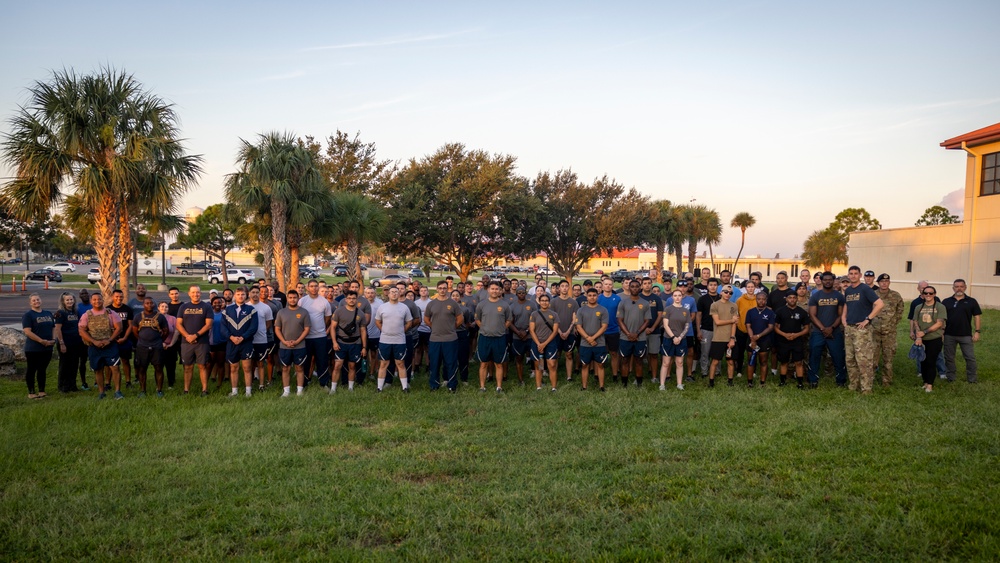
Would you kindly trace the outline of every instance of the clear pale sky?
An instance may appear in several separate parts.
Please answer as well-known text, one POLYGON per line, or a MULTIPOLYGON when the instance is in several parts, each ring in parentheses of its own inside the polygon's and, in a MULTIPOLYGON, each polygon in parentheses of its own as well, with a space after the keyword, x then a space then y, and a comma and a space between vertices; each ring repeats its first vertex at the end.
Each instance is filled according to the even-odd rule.
POLYGON ((325 138, 339 128, 377 145, 380 157, 400 161, 429 154, 446 142, 518 156, 520 174, 532 177, 539 171, 572 168, 585 182, 605 173, 653 197, 684 203, 694 199, 718 210, 726 228, 719 252, 735 255, 740 232, 727 226, 734 213, 748 210, 759 222, 748 233, 747 254, 796 256, 803 239, 845 207, 864 206, 887 228, 911 226, 924 210, 964 186, 964 156, 937 146, 942 140, 1000 121, 999 2, 758 2, 754 3, 634 2, 376 2, 356 3, 192 2, 148 3, 4 2, 0 50, 0 131, 7 131, 10 117, 26 99, 25 87, 65 66, 83 75, 105 64, 132 72, 150 91, 175 104, 190 152, 204 155, 206 172, 198 188, 185 195, 182 208, 222 201, 222 177, 233 170, 238 141, 272 129, 325 138))

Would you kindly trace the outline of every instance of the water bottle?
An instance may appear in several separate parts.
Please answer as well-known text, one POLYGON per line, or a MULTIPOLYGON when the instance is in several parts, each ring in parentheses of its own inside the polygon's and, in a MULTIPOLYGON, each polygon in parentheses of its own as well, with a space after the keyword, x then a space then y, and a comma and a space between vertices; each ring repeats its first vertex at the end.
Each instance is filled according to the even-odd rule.
POLYGON ((748 365, 752 367, 756 366, 758 353, 759 349, 759 346, 754 346, 751 353, 749 358, 748 365))
POLYGON ((728 346, 726 352, 726 357, 727 359, 731 359, 732 355, 732 348, 728 348, 728 346))

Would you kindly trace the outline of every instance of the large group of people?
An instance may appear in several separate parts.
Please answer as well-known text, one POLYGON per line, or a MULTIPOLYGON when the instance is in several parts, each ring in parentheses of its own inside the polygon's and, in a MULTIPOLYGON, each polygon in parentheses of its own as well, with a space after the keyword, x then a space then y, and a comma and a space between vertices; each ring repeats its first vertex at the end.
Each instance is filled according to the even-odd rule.
POLYGON ((168 299, 157 303, 140 283, 129 303, 117 289, 108 305, 100 293, 61 294, 56 312, 43 309, 40 295, 32 294, 22 324, 25 333, 26 379, 30 400, 45 397, 46 369, 58 349, 58 390, 65 393, 88 389, 88 366, 100 397, 124 398, 124 388, 134 387, 144 397, 151 367, 158 397, 175 387, 179 359, 183 394, 191 392, 196 367, 202 397, 227 386, 232 396, 264 391, 280 376, 281 396, 297 395, 313 384, 330 394, 374 378, 377 393, 395 384, 408 393, 413 379, 424 372, 430 391, 446 388, 452 393, 469 380, 471 362, 478 362, 478 391, 503 393, 505 380, 557 391, 561 356, 566 382, 579 373, 580 388, 587 391, 594 375, 600 392, 609 384, 642 386, 646 369, 662 391, 675 384, 678 390, 701 378, 712 388, 723 373, 728 386, 745 377, 747 387, 765 386, 769 378, 804 389, 815 388, 830 371, 836 384, 864 394, 872 393, 877 372, 884 387, 892 385, 898 326, 906 312, 914 359, 928 393, 939 378, 955 381, 957 351, 964 356, 967 382, 977 382, 974 344, 981 335, 981 309, 960 278, 953 283, 951 296, 941 300, 936 289, 922 281, 907 313, 903 297, 890 287, 891 277, 851 266, 845 278, 802 270, 794 286, 783 271, 769 288, 756 271, 740 286, 725 269, 716 278, 708 268, 673 279, 667 275, 661 284, 648 276, 624 281, 618 290, 608 276, 574 285, 563 279, 549 286, 540 274, 529 288, 527 280, 492 279, 463 283, 449 276, 436 283, 434 296, 419 282, 364 288, 356 281, 328 284, 315 278, 283 293, 275 282, 210 292, 206 301, 198 284, 189 287, 184 301, 179 288, 169 288, 168 299))

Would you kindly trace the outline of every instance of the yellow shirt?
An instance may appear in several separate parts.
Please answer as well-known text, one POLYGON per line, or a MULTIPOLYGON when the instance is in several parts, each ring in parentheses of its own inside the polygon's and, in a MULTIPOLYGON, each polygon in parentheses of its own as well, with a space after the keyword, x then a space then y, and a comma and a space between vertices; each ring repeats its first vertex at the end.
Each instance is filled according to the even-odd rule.
POLYGON ((738 309, 739 315, 738 317, 737 328, 740 332, 747 333, 745 321, 747 311, 756 307, 756 298, 755 294, 750 294, 744 293, 736 302, 738 309))

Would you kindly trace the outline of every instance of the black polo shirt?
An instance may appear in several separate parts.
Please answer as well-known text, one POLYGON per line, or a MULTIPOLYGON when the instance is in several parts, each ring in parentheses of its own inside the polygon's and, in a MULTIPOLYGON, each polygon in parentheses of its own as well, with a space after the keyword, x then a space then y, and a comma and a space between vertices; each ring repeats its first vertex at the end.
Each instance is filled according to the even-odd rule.
POLYGON ((973 330, 973 317, 982 314, 980 306, 975 299, 967 296, 960 300, 953 296, 945 299, 942 302, 948 313, 948 318, 945 329, 944 334, 948 336, 961 337, 967 337, 972 336, 973 330))

